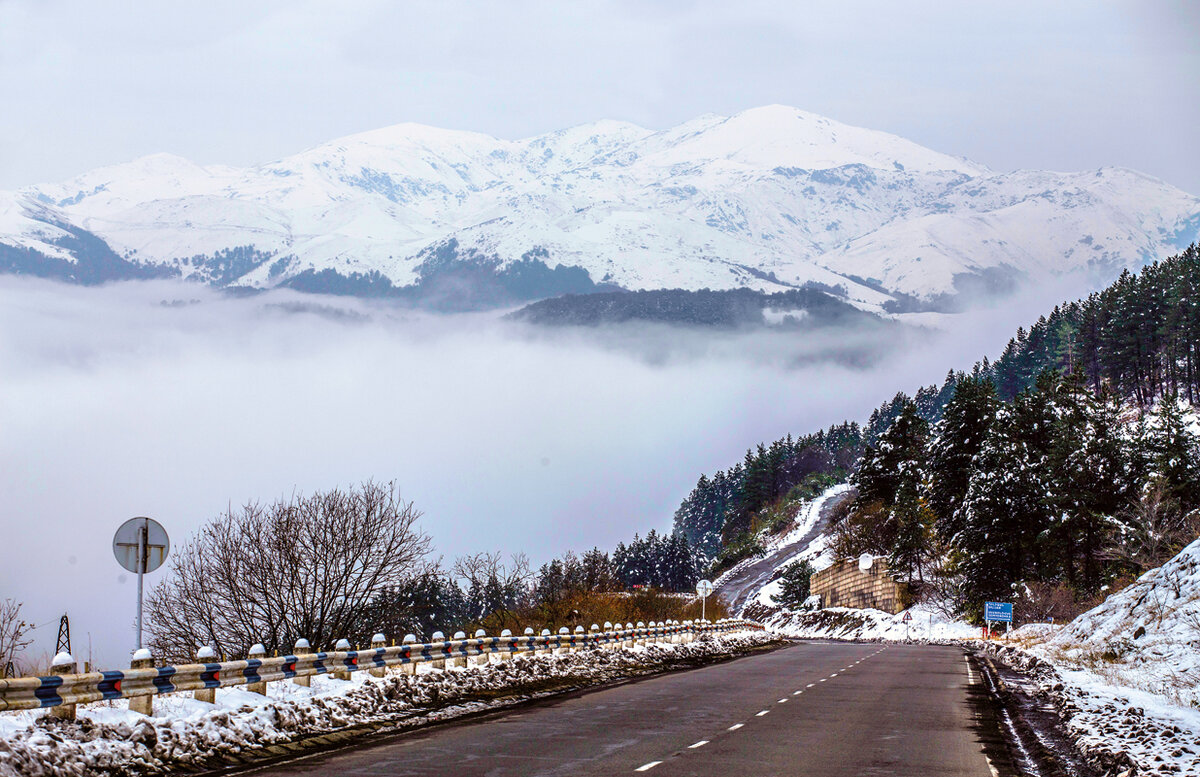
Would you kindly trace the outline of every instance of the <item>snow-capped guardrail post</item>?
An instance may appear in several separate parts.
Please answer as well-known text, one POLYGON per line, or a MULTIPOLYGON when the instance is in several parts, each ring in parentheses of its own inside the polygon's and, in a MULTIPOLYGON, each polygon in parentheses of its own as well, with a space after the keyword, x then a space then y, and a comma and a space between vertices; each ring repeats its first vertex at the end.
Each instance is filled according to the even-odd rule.
MULTIPOLYGON (((68 652, 60 652, 52 659, 50 674, 56 676, 65 676, 75 674, 77 669, 75 659, 68 652)), ((54 717, 69 720, 76 720, 76 704, 62 704, 52 708, 50 714, 54 717)))
MULTIPOLYGON (((376 651, 387 648, 385 635, 381 633, 377 633, 372 636, 371 643, 371 648, 376 651)), ((387 667, 373 666, 368 671, 371 676, 381 678, 385 676, 387 667)), ((376 653, 377 656, 381 654, 376 653)))
POLYGON ((510 660, 515 654, 516 641, 510 629, 503 629, 500 638, 501 642, 500 647, 500 651, 498 654, 498 661, 502 662, 510 660))
MULTIPOLYGON (((447 649, 444 633, 440 631, 436 631, 430 636, 431 644, 438 646, 436 653, 442 657, 431 660, 431 667, 440 670, 445 670, 447 649)), ((431 654, 435 652, 431 646, 431 654)))
POLYGON ((410 659, 400 665, 400 670, 402 674, 415 675, 417 668, 417 661, 424 657, 420 655, 414 656, 412 652, 413 646, 417 643, 417 639, 415 635, 410 633, 405 635, 402 641, 402 646, 404 649, 400 656, 410 659))
POLYGON ((487 638, 485 629, 479 629, 475 632, 473 640, 477 641, 475 646, 479 652, 472 663, 476 665, 484 665, 490 663, 490 656, 488 652, 488 648, 485 644, 487 638))
MULTIPOLYGON (((459 655, 455 656, 453 660, 453 666, 458 667, 467 667, 466 646, 460 643, 466 640, 466 634, 462 631, 457 631, 453 637, 453 641, 459 643, 459 655)), ((451 649, 453 652, 453 645, 451 649)))
MULTIPOLYGON (((153 692, 129 696, 128 707, 130 711, 137 712, 147 716, 153 716, 153 692)), ((134 652, 130 665, 132 670, 151 670, 155 669, 153 657, 147 648, 141 648, 134 652)))
POLYGON ((586 643, 585 638, 585 633, 584 629, 581 625, 577 625, 572 633, 571 644, 571 652, 577 652, 583 648, 586 643))
POLYGON ((536 636, 535 631, 530 627, 526 627, 523 632, 523 636, 527 638, 524 645, 529 649, 525 650, 519 651, 514 655, 533 655, 535 651, 534 640, 536 636))
POLYGON ((551 652, 557 654, 565 654, 570 651, 569 644, 569 630, 565 627, 560 627, 557 634, 557 638, 556 642, 557 648, 551 652))
MULTIPOLYGON (((195 652, 196 663, 205 665, 205 670, 201 675, 201 681, 207 684, 210 682, 219 683, 219 666, 215 661, 216 656, 214 649, 210 646, 202 646, 195 652)), ((196 689, 193 693, 195 700, 210 703, 215 703, 215 693, 217 685, 196 689)))
MULTIPOLYGON (((312 654, 310 643, 306 638, 298 638, 294 645, 293 653, 297 658, 312 654)), ((306 687, 311 687, 311 675, 306 675, 302 676, 298 674, 293 677, 293 683, 299 686, 306 687)))
MULTIPOLYGON (((266 650, 264 645, 260 643, 256 643, 250 649, 247 655, 247 677, 252 673, 248 670, 261 667, 262 662, 266 657, 266 650), (250 666, 251 662, 257 662, 257 666, 250 666)), ((260 680, 253 682, 248 682, 245 689, 249 692, 266 696, 266 680, 260 680)))
POLYGON ((335 652, 344 654, 341 659, 336 659, 341 666, 337 669, 333 670, 331 674, 337 679, 348 681, 351 679, 352 666, 356 663, 356 657, 348 654, 352 652, 352 648, 348 639, 342 638, 336 642, 334 648, 335 652))
POLYGON ((647 631, 644 622, 639 621, 636 625, 635 638, 634 643, 645 645, 647 642, 646 635, 647 637, 647 631))

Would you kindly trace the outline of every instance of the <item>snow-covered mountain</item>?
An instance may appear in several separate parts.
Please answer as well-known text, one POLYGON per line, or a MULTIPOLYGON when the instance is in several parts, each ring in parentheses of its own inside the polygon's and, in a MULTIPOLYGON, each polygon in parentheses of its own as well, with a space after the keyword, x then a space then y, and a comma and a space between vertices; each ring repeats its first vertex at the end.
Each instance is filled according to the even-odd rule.
POLYGON ((1200 199, 1137 172, 1113 168, 1080 173, 1018 172, 1001 174, 882 132, 853 127, 789 107, 768 105, 729 117, 705 116, 659 133, 621 122, 603 121, 518 141, 407 123, 351 136, 254 168, 203 166, 164 153, 95 170, 70 181, 0 194, 0 269, 84 280, 167 274, 219 285, 268 287, 284 283, 312 289, 352 279, 343 289, 417 287, 451 271, 508 277, 514 293, 582 290, 601 284, 629 289, 751 288, 768 291, 821 283, 868 310, 905 296, 931 302, 972 288, 1088 268, 1109 272, 1175 251, 1200 233, 1200 199))

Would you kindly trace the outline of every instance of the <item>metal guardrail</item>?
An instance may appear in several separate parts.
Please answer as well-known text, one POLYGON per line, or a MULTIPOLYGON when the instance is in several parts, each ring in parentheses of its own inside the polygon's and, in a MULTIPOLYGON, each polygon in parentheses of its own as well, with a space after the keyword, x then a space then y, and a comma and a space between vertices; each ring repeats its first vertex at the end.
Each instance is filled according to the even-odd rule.
POLYGON ((762 630, 760 623, 742 619, 731 619, 708 623, 671 623, 584 632, 580 626, 572 634, 561 628, 559 634, 486 636, 425 643, 410 643, 359 650, 307 653, 219 662, 16 678, 0 680, 0 711, 49 708, 107 700, 135 698, 269 682, 333 673, 345 676, 354 671, 409 667, 413 672, 417 663, 450 661, 497 654, 503 661, 516 654, 576 650, 652 641, 687 641, 706 634, 720 634, 749 629, 762 630))

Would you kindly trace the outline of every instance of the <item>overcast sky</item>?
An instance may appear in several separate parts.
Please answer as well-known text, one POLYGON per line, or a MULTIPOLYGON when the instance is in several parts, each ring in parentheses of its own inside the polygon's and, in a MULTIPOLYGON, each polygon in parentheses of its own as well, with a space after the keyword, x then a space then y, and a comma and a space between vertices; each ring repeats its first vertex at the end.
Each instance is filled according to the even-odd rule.
POLYGON ((893 132, 938 150, 970 157, 996 169, 1031 168, 1070 170, 1118 164, 1148 172, 1193 193, 1200 193, 1200 157, 1193 142, 1200 115, 1200 3, 1178 1, 937 3, 911 2, 768 3, 607 1, 398 3, 386 0, 166 3, 156 0, 99 3, 64 0, 0 0, 0 188, 68 178, 93 167, 165 150, 205 163, 254 164, 350 133, 409 120, 514 139, 602 118, 624 119, 658 130, 707 112, 725 114, 767 103, 788 104, 857 125, 893 132))

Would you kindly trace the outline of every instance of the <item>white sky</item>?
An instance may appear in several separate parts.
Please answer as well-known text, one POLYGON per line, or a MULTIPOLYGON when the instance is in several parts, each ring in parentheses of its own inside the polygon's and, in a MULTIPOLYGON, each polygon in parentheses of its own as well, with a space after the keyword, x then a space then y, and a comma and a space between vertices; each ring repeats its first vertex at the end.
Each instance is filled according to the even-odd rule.
POLYGON ((840 2, 835 4, 611 1, 393 2, 378 0, 169 3, 138 0, 107 4, 64 0, 0 0, 0 189, 63 179, 97 166, 165 150, 205 163, 250 164, 267 161, 346 134, 408 120, 517 138, 602 118, 626 119, 657 130, 706 113, 729 113, 767 103, 785 103, 853 124, 890 131, 940 151, 967 156, 996 168, 1085 169, 1118 164, 1148 172, 1193 193, 1200 193, 1200 159, 1193 142, 1200 111, 1200 3, 1174 2, 840 2))

